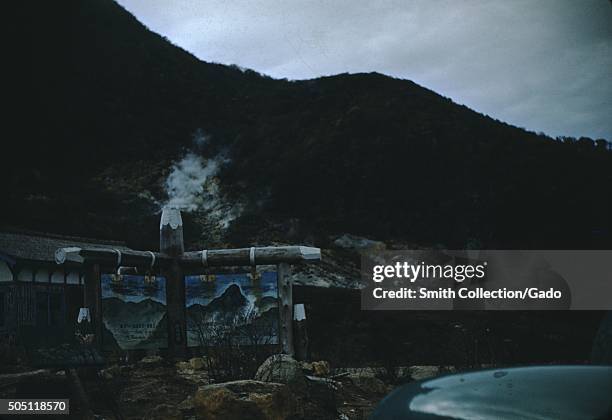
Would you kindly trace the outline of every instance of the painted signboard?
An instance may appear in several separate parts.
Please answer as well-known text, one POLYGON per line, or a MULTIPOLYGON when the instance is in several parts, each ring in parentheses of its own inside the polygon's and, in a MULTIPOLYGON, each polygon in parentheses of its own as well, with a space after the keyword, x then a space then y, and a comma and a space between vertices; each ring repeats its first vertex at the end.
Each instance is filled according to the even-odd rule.
POLYGON ((101 279, 103 331, 103 344, 106 349, 132 350, 137 349, 155 349, 167 347, 166 282, 164 277, 156 276, 126 275, 102 274, 101 279))
POLYGON ((254 280, 251 274, 225 274, 185 276, 187 328, 188 346, 199 346, 214 345, 219 340, 223 340, 230 336, 242 345, 265 345, 278 343, 278 293, 276 272, 267 272, 257 273, 254 280))

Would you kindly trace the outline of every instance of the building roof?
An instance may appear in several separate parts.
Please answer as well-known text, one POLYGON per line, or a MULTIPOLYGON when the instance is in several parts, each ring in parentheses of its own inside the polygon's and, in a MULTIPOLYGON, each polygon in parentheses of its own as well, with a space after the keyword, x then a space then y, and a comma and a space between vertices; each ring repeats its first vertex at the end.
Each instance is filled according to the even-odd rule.
POLYGON ((86 238, 34 232, 0 231, 0 254, 5 254, 17 260, 29 260, 45 262, 55 262, 55 253, 58 248, 69 247, 88 247, 111 248, 121 250, 129 250, 123 242, 101 240, 86 238))

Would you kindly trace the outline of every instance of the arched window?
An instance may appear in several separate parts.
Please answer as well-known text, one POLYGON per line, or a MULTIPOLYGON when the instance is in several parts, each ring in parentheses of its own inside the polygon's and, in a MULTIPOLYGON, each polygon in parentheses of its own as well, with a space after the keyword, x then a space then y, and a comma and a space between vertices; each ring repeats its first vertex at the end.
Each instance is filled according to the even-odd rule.
POLYGON ((78 272, 76 272, 72 271, 68 273, 67 280, 67 284, 69 284, 78 285, 80 277, 78 272))
POLYGON ((14 279, 13 274, 9 267, 7 263, 3 261, 0 261, 0 283, 5 282, 12 282, 14 279))
POLYGON ((59 284, 63 284, 64 282, 64 272, 62 271, 55 271, 51 276, 51 283, 59 284))
POLYGON ((49 283, 49 272, 45 269, 41 269, 36 271, 35 280, 36 283, 49 283))
POLYGON ((19 281, 28 282, 32 282, 33 278, 33 273, 31 269, 29 268, 24 268, 22 269, 21 269, 18 275, 18 279, 19 281))

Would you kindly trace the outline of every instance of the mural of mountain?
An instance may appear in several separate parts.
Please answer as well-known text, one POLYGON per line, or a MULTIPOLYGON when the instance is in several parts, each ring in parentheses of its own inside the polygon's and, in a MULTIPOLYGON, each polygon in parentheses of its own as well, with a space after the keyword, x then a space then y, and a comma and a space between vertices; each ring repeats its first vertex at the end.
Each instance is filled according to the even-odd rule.
MULTIPOLYGON (((240 202, 244 210, 228 229, 220 233, 224 242, 236 245, 276 241, 312 242, 325 246, 330 237, 348 232, 380 240, 463 248, 468 243, 487 248, 609 248, 612 244, 612 199, 609 186, 612 181, 612 156, 603 140, 565 138, 557 140, 494 120, 414 83, 375 73, 338 75, 302 81, 275 80, 252 71, 201 61, 148 29, 112 0, 68 0, 60 2, 17 2, 14 15, 6 16, 19 32, 12 40, 28 55, 15 61, 24 65, 18 90, 24 122, 12 143, 17 149, 2 170, 8 170, 1 219, 26 228, 127 240, 137 247, 155 247, 157 240, 156 226, 159 203, 167 199, 164 183, 170 167, 191 147, 192 135, 200 128, 210 139, 205 149, 193 152, 210 159, 223 150, 230 160, 218 174, 218 184, 233 202, 240 202)), ((208 246, 216 236, 207 227, 208 215, 205 210, 184 215, 187 245, 208 246)))
POLYGON ((236 337, 244 344, 252 344, 253 336, 262 343, 271 344, 277 343, 278 317, 278 307, 277 298, 269 295, 264 296, 257 299, 257 291, 252 287, 243 290, 238 284, 231 281, 246 281, 248 274, 237 278, 231 277, 217 276, 218 288, 196 289, 200 291, 207 291, 211 295, 201 296, 192 294, 189 290, 198 286, 199 278, 195 277, 187 279, 186 285, 188 298, 186 312, 187 316, 188 342, 190 346, 195 346, 212 343, 218 338, 219 328, 225 329, 225 334, 233 334, 238 332, 236 337), (202 298, 206 299, 210 298, 207 304, 196 303, 202 298))
MULTIPOLYGON (((102 298, 103 320, 105 328, 113 337, 117 345, 124 350, 132 349, 163 348, 167 347, 166 306, 150 299, 145 299, 139 302, 126 302, 116 297, 102 298)), ((114 345, 112 342, 106 344, 114 345)))

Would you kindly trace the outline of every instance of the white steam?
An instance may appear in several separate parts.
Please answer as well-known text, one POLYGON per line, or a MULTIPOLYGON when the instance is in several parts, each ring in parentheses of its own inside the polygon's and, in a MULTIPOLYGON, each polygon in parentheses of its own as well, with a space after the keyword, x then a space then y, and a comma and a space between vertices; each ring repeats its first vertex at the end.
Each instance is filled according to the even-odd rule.
POLYGON ((182 160, 173 165, 171 172, 166 180, 165 185, 169 199, 165 206, 178 208, 190 212, 196 210, 205 204, 206 192, 207 184, 212 184, 212 179, 218 172, 221 162, 217 159, 212 159, 204 160, 203 158, 192 153, 187 153, 182 160))
MULTIPOLYGON (((165 188, 168 198, 167 202, 162 206, 177 208, 187 212, 196 212, 205 219, 205 223, 212 228, 226 229, 234 219, 238 217, 242 211, 241 203, 231 203, 223 193, 217 174, 230 161, 225 154, 220 153, 213 157, 207 159, 194 152, 189 152, 179 161, 174 163, 165 182, 165 188)), ((194 137, 194 149, 201 151, 208 143, 208 137, 199 130, 194 137)))

